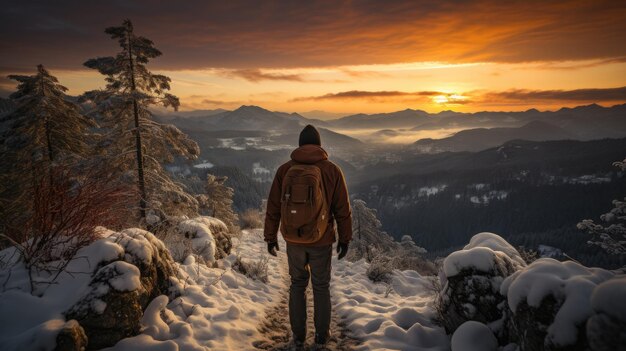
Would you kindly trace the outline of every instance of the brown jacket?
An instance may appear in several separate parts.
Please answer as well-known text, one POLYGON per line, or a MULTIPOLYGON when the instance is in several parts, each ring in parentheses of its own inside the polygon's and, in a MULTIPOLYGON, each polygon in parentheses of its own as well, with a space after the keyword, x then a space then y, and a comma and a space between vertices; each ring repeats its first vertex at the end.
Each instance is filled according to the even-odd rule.
POLYGON ((331 245, 335 240, 335 219, 337 224, 337 230, 340 242, 347 243, 352 239, 352 217, 347 188, 343 174, 340 168, 328 160, 328 155, 324 149, 319 146, 308 144, 295 149, 291 154, 291 160, 278 168, 268 197, 264 231, 265 242, 276 242, 281 216, 281 198, 282 180, 291 166, 298 163, 314 164, 320 168, 328 205, 330 209, 329 224, 324 236, 318 242, 311 244, 302 244, 309 246, 320 246, 331 245))

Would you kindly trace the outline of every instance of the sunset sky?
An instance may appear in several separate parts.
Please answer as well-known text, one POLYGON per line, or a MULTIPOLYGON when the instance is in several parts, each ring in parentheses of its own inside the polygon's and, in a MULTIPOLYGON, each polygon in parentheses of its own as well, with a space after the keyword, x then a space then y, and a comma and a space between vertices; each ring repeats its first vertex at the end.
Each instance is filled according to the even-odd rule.
POLYGON ((112 55, 119 49, 104 32, 105 27, 119 25, 125 17, 133 20, 137 33, 152 39, 164 55, 151 62, 152 70, 172 77, 172 92, 180 97, 183 110, 224 108, 233 109, 243 104, 290 112, 321 110, 334 113, 387 112, 409 108, 435 112, 443 110, 459 111, 549 109, 593 103, 612 105, 626 102, 626 1, 295 1, 22 1, 3 1, 0 20, 0 96, 7 96, 15 85, 5 77, 9 74, 33 72, 37 64, 42 63, 75 94, 105 85, 102 76, 81 66, 87 58, 112 55))

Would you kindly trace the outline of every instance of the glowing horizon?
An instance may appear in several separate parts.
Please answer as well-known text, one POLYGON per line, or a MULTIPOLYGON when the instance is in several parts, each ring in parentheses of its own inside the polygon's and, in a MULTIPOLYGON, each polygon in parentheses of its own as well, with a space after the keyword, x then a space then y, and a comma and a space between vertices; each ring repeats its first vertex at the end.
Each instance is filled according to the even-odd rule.
POLYGON ((286 1, 272 6, 265 4, 193 2, 181 9, 171 3, 155 4, 139 1, 134 6, 64 3, 56 7, 42 0, 35 9, 19 3, 2 13, 0 42, 6 54, 0 57, 0 96, 7 96, 16 85, 5 78, 9 74, 29 74, 41 62, 75 95, 104 86, 104 77, 83 67, 82 63, 88 58, 115 54, 119 48, 103 32, 105 27, 118 24, 120 12, 132 18, 138 34, 151 38, 164 55, 150 62, 150 69, 172 78, 172 93, 180 97, 182 110, 209 109, 234 109, 242 105, 257 105, 272 110, 291 112, 325 111, 336 114, 392 112, 409 108, 435 112, 446 110, 473 112, 488 110, 518 111, 533 108, 548 110, 596 103, 609 106, 626 102, 626 3, 603 1, 520 3, 505 5, 495 1, 471 0, 467 2, 395 2, 391 4, 370 4, 354 2, 321 2, 313 4, 296 4, 286 1), (15 22, 27 13, 32 16, 32 21, 15 22), (151 12, 142 11, 142 5, 150 6, 151 12), (22 30, 10 36, 16 26, 22 30), (99 16, 84 15, 96 12, 99 16))

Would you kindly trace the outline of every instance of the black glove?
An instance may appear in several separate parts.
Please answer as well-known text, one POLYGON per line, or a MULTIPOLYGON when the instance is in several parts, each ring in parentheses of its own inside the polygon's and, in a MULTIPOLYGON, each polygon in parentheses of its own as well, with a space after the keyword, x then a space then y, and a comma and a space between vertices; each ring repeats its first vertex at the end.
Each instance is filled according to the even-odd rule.
POLYGON ((280 251, 279 249, 278 242, 268 242, 267 245, 267 249, 270 254, 274 256, 278 256, 277 255, 276 251, 280 251))
POLYGON ((348 251, 348 248, 349 244, 347 243, 338 243, 337 246, 336 250, 338 254, 338 259, 340 260, 345 257, 348 251))

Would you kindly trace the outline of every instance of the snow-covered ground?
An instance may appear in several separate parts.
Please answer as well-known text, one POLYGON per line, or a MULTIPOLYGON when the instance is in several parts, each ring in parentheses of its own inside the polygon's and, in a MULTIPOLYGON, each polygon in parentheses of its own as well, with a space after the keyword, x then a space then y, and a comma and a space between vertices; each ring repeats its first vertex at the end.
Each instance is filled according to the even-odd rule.
POLYGON ((361 260, 356 262, 338 261, 333 256, 333 271, 331 288, 334 305, 337 314, 347 322, 347 326, 363 343, 357 350, 449 350, 449 339, 442 327, 435 326, 432 320, 434 316, 432 283, 428 277, 424 277, 413 271, 395 271, 390 284, 374 283, 367 278, 366 272, 368 264, 361 260))
MULTIPOLYGON (((269 279, 267 283, 260 282, 237 272, 231 268, 237 257, 245 261, 254 261, 268 257, 262 237, 262 230, 244 230, 240 239, 234 239, 233 253, 212 267, 199 263, 191 256, 176 266, 180 277, 174 280, 182 294, 171 301, 163 294, 150 302, 141 321, 142 330, 139 335, 122 340, 108 350, 254 350, 253 342, 262 338, 258 328, 269 310, 289 290, 285 278, 285 244, 281 238, 278 258, 270 257, 268 264, 269 279)), ((394 273, 391 284, 373 283, 366 276, 367 262, 338 261, 334 255, 331 287, 335 312, 354 337, 363 341, 358 350, 448 350, 448 338, 442 329, 433 325, 432 293, 429 280, 412 271, 394 273)), ((66 322, 63 313, 88 292, 91 274, 62 274, 58 282, 40 291, 38 296, 31 295, 25 270, 18 265, 13 269, 10 277, 3 273, 3 281, 7 281, 4 291, 0 293, 0 350, 54 349, 56 335, 66 322)), ((91 257, 91 263, 110 260, 121 254, 116 233, 107 231, 104 238, 85 248, 78 255, 91 257)), ((134 265, 117 260, 114 267, 123 266, 124 273, 114 280, 121 290, 131 290, 139 285, 139 273, 134 265)), ((95 270, 83 260, 74 260, 69 268, 74 272, 90 272, 95 270)), ((139 254, 144 250, 136 242, 133 247, 139 254)))
POLYGON ((230 268, 238 255, 244 260, 257 260, 266 255, 266 246, 263 242, 261 232, 257 230, 243 232, 240 240, 235 240, 233 253, 225 259, 218 262, 219 266, 214 268, 199 264, 191 257, 178 266, 184 277, 189 277, 189 281, 183 286, 183 294, 167 304, 167 299, 155 299, 149 306, 144 317, 144 332, 140 335, 123 340, 109 350, 215 350, 253 350, 252 342, 260 338, 257 326, 264 317, 266 308, 276 302, 284 288, 279 258, 268 261, 269 280, 267 284, 249 278, 230 268), (171 319, 167 324, 160 316, 161 310, 171 319))

